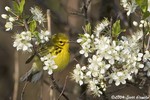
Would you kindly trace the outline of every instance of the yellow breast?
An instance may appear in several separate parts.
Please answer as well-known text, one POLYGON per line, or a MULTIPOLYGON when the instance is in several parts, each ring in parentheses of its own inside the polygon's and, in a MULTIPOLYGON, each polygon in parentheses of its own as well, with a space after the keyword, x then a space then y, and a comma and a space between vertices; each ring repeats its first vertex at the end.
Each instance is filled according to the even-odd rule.
POLYGON ((56 64, 58 67, 55 71, 59 71, 64 69, 68 64, 70 59, 70 53, 68 51, 62 50, 61 53, 59 53, 56 57, 55 59, 54 57, 54 60, 56 64))

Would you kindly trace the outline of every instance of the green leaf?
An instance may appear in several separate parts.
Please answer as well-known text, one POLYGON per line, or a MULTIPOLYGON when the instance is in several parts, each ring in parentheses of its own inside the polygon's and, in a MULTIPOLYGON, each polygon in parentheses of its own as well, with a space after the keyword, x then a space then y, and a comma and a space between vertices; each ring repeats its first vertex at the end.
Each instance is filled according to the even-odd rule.
POLYGON ((40 39, 39 34, 41 34, 37 31, 34 31, 33 34, 35 38, 36 38, 39 43, 40 41, 40 39))
POLYGON ((149 17, 150 16, 150 12, 148 11, 146 11, 143 15, 143 19, 145 19, 149 17))
POLYGON ((85 24, 85 30, 86 32, 91 34, 91 24, 89 22, 86 26, 85 24))
POLYGON ((122 30, 120 24, 120 20, 117 20, 112 26, 112 37, 114 38, 118 38, 118 37, 121 32, 125 31, 126 30, 122 30))
POLYGON ((29 26, 29 30, 32 32, 34 32, 36 28, 37 24, 36 26, 36 21, 34 20, 30 22, 29 26))
POLYGON ((137 5, 138 4, 142 11, 143 12, 145 13, 147 11, 148 7, 148 0, 136 0, 137 5))
POLYGON ((15 1, 13 1, 13 7, 15 14, 19 15, 20 13, 20 9, 19 11, 20 8, 17 2, 15 1))
POLYGON ((19 7, 19 10, 22 15, 23 9, 24 11, 25 0, 21 0, 20 4, 19 5, 20 9, 19 7))

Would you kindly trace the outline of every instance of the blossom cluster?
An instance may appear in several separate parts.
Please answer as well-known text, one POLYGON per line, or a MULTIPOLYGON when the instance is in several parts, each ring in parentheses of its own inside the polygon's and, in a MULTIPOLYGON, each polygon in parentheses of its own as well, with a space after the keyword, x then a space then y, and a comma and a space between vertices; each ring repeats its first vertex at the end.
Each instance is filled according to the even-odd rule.
MULTIPOLYGON (((124 9, 125 10, 128 12, 126 13, 128 17, 132 12, 133 14, 138 6, 137 2, 136 0, 120 0, 120 3, 121 5, 124 9)), ((142 6, 147 6, 146 10, 149 12, 150 12, 150 0, 146 0, 148 1, 144 1, 148 3, 143 4, 142 6), (147 5, 145 5, 145 4, 146 4, 147 5)), ((141 1, 143 0, 139 1, 138 2, 143 3, 141 1)), ((144 9, 145 11, 145 8, 144 9)))
POLYGON ((127 12, 127 16, 128 16, 132 13, 135 12, 136 8, 137 8, 137 4, 136 4, 135 0, 130 0, 130 3, 129 0, 121 0, 120 2, 123 7, 127 12))
MULTIPOLYGON (((79 52, 81 53, 79 54, 84 54, 85 58, 86 57, 90 56, 88 54, 93 52, 95 47, 94 46, 93 42, 94 44, 94 38, 95 38, 93 34, 90 35, 90 34, 86 32, 85 34, 81 35, 81 36, 77 41, 77 43, 80 43, 82 48, 79 52)), ((96 26, 95 33, 98 33, 94 35, 99 36, 99 32, 100 34, 109 24, 108 20, 106 19, 104 20, 96 26)))
MULTIPOLYGON (((35 45, 42 43, 48 42, 50 37, 51 37, 51 33, 49 31, 40 29, 41 30, 40 32, 36 31, 36 35, 35 33, 30 31, 30 27, 26 27, 28 28, 27 31, 23 31, 20 33, 15 34, 14 39, 15 39, 13 45, 15 48, 16 46, 17 51, 20 50, 25 51, 32 52, 33 46, 33 44, 37 44, 35 45)), ((13 29, 14 24, 20 25, 22 22, 23 25, 22 19, 20 20, 17 14, 14 12, 13 11, 10 7, 6 6, 5 9, 8 13, 9 14, 3 14, 0 16, 4 19, 6 19, 6 23, 5 25, 6 31, 9 31, 13 29), (18 22, 16 22, 17 20, 18 22), (19 24, 17 23, 21 23, 19 24)), ((39 21, 39 24, 43 23, 45 20, 44 16, 41 10, 37 7, 32 8, 32 6, 30 10, 33 15, 33 20, 37 21, 38 23, 39 21)), ((35 27, 37 26, 33 26, 31 27, 35 27)))
MULTIPOLYGON (((146 72, 148 70, 147 75, 150 75, 150 65, 148 64, 149 67, 144 67, 144 64, 143 59, 146 63, 150 58, 150 56, 149 51, 145 51, 144 55, 141 51, 142 46, 141 45, 141 40, 143 36, 143 31, 140 30, 134 33, 132 36, 128 37, 122 36, 121 39, 116 40, 112 40, 111 36, 103 35, 100 33, 105 30, 109 24, 109 22, 105 22, 108 24, 103 24, 97 25, 102 27, 101 31, 95 31, 92 35, 86 32, 76 41, 81 45, 81 49, 79 53, 84 55, 88 60, 88 64, 83 66, 79 64, 76 65, 76 67, 73 72, 73 79, 80 85, 87 84, 90 91, 94 94, 98 96, 99 96, 103 93, 101 92, 106 90, 107 83, 112 84, 114 81, 116 86, 120 85, 121 84, 126 84, 127 79, 128 81, 132 80, 134 75, 138 75, 137 74, 139 70, 144 68, 146 72), (89 45, 91 46, 83 46, 84 44, 89 45), (91 53, 91 56, 88 56, 89 53, 91 53), (88 41, 92 41, 94 43, 92 43, 88 41), (90 50, 94 51, 92 52, 92 54, 90 50)), ((96 26, 96 30, 100 30, 100 28, 96 26)))
POLYGON ((48 70, 48 74, 51 75, 52 74, 54 70, 58 68, 58 66, 56 65, 54 60, 55 56, 52 56, 50 53, 48 54, 47 55, 40 58, 41 60, 44 64, 43 68, 44 70, 48 70))
POLYGON ((148 21, 144 20, 141 20, 139 23, 135 21, 133 21, 133 25, 135 26, 139 26, 137 27, 141 28, 145 27, 150 26, 150 21, 146 20, 148 21))
POLYGON ((148 72, 147 73, 147 76, 150 77, 150 52, 149 51, 145 51, 145 55, 143 56, 143 60, 145 64, 144 71, 148 72))
MULTIPOLYGON (((41 44, 48 42, 51 36, 51 33, 47 30, 45 30, 44 25, 43 27, 45 21, 45 17, 41 10, 37 7, 31 7, 30 11, 31 11, 32 16, 25 22, 24 22, 22 17, 20 18, 15 11, 13 13, 13 11, 10 7, 6 6, 5 9, 8 13, 9 14, 3 14, 0 16, 4 19, 6 19, 6 23, 5 25, 6 31, 8 31, 12 30, 14 25, 16 24, 17 26, 22 25, 20 26, 25 26, 26 31, 21 31, 23 32, 17 33, 14 36, 13 48, 14 47, 15 47, 17 51, 22 50, 23 52, 27 51, 28 52, 33 52, 35 51, 33 47, 40 47, 40 43, 41 44), (38 27, 37 24, 38 23, 39 27, 38 29, 35 27, 38 27)), ((47 54, 44 56, 40 57, 42 62, 43 62, 43 70, 48 70, 48 74, 50 74, 50 76, 57 67, 58 67, 55 63, 54 58, 51 54, 47 54)))
POLYGON ((94 35, 91 35, 87 33, 83 34, 85 35, 81 35, 83 36, 77 40, 77 42, 82 44, 81 47, 82 45, 82 50, 78 51, 81 53, 79 54, 84 54, 85 57, 88 57, 88 53, 90 53, 94 50, 93 49, 92 45, 93 47, 92 43, 94 43, 92 41, 94 37, 94 35))
MULTIPOLYGON (((33 47, 32 40, 35 40, 33 39, 37 37, 36 36, 35 36, 29 31, 24 31, 18 34, 15 34, 14 39, 15 39, 13 45, 15 48, 16 46, 17 51, 20 50, 25 51, 32 52, 33 47)), ((44 43, 49 41, 50 35, 51 35, 49 31, 45 31, 41 30, 42 31, 38 34, 39 36, 38 37, 40 37, 36 39, 36 43, 40 44, 38 43, 44 43)))
MULTIPOLYGON (((17 17, 14 13, 13 15, 1 14, 1 16, 2 18, 7 20, 5 25, 6 31, 9 31, 13 29, 13 22, 14 22, 19 19, 17 17)), ((12 12, 10 7, 6 6, 5 9, 7 12, 12 12)))
POLYGON ((14 47, 16 47, 17 51, 20 50, 31 52, 32 52, 32 49, 33 45, 31 43, 32 35, 30 31, 24 31, 19 34, 16 34, 14 38, 15 40, 13 44, 14 47))
POLYGON ((45 22, 45 18, 42 12, 38 7, 34 7, 34 9, 32 6, 30 10, 33 15, 33 19, 39 22, 40 25, 42 23, 45 22))
POLYGON ((42 30, 41 30, 39 34, 40 42, 43 43, 48 42, 51 35, 51 34, 47 29, 46 31, 42 30))

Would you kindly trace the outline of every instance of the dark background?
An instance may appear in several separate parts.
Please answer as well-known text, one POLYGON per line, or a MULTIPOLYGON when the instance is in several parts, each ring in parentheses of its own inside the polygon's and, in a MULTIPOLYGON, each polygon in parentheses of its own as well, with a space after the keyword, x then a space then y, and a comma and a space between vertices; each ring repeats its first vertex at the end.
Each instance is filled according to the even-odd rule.
MULTIPOLYGON (((77 37, 79 33, 83 33, 82 26, 84 26, 86 22, 86 18, 82 16, 86 11, 87 19, 94 25, 105 17, 112 18, 113 20, 117 19, 121 19, 122 23, 122 27, 127 27, 130 29, 135 29, 130 22, 132 20, 138 20, 138 16, 133 15, 130 17, 130 21, 125 17, 125 13, 119 5, 119 0, 92 0, 91 4, 88 6, 88 10, 83 9, 84 4, 83 3, 84 0, 26 0, 25 9, 25 13, 29 14, 30 7, 37 5, 41 7, 44 13, 46 12, 46 9, 50 9, 52 17, 52 33, 63 32, 67 33, 69 36, 71 41, 76 41, 77 37)), ((20 77, 27 72, 30 68, 32 64, 25 64, 25 62, 29 56, 29 53, 20 52, 16 52, 12 45, 14 40, 13 39, 14 32, 19 31, 18 29, 10 32, 5 32, 4 26, 6 21, 0 18, 0 100, 13 100, 14 91, 14 80, 15 70, 18 63, 19 68, 17 73, 20 77)), ((84 87, 85 86, 81 87, 72 80, 71 79, 71 73, 77 62, 73 58, 80 60, 81 58, 78 53, 79 49, 79 45, 75 43, 71 43, 70 49, 71 55, 71 59, 69 64, 67 68, 61 72, 55 73, 54 77, 60 88, 62 88, 66 80, 65 94, 69 97, 70 100, 103 100, 103 98, 93 97, 91 93, 85 91, 84 87), (68 76, 67 81, 66 76, 68 76)), ((51 90, 52 84, 47 74, 45 74, 42 80, 37 83, 29 83, 24 92, 23 100, 57 100, 59 93, 53 87, 51 90), (44 83, 43 80, 49 81, 50 85, 44 83)), ((121 86, 117 87, 113 86, 107 89, 109 93, 107 95, 110 100, 112 95, 116 96, 119 95, 128 95, 132 96, 141 95, 141 96, 145 94, 146 90, 139 88, 133 85, 121 86)), ((1 0, 0 7, 0 14, 7 13, 4 9, 6 5, 12 7, 11 0, 1 0)), ((18 85, 17 100, 21 100, 21 94, 25 83, 18 81, 18 85)), ((62 96, 60 100, 65 100, 62 96)), ((127 34, 129 33, 124 33, 127 34)))

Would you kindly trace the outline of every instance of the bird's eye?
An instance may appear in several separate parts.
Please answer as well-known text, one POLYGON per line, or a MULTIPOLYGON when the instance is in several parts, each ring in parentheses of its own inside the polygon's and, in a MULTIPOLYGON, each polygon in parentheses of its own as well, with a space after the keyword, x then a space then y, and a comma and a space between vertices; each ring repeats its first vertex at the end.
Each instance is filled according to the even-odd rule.
POLYGON ((59 43, 62 47, 65 43, 63 41, 59 41, 59 43))
POLYGON ((62 43, 64 42, 60 41, 58 42, 62 43))

